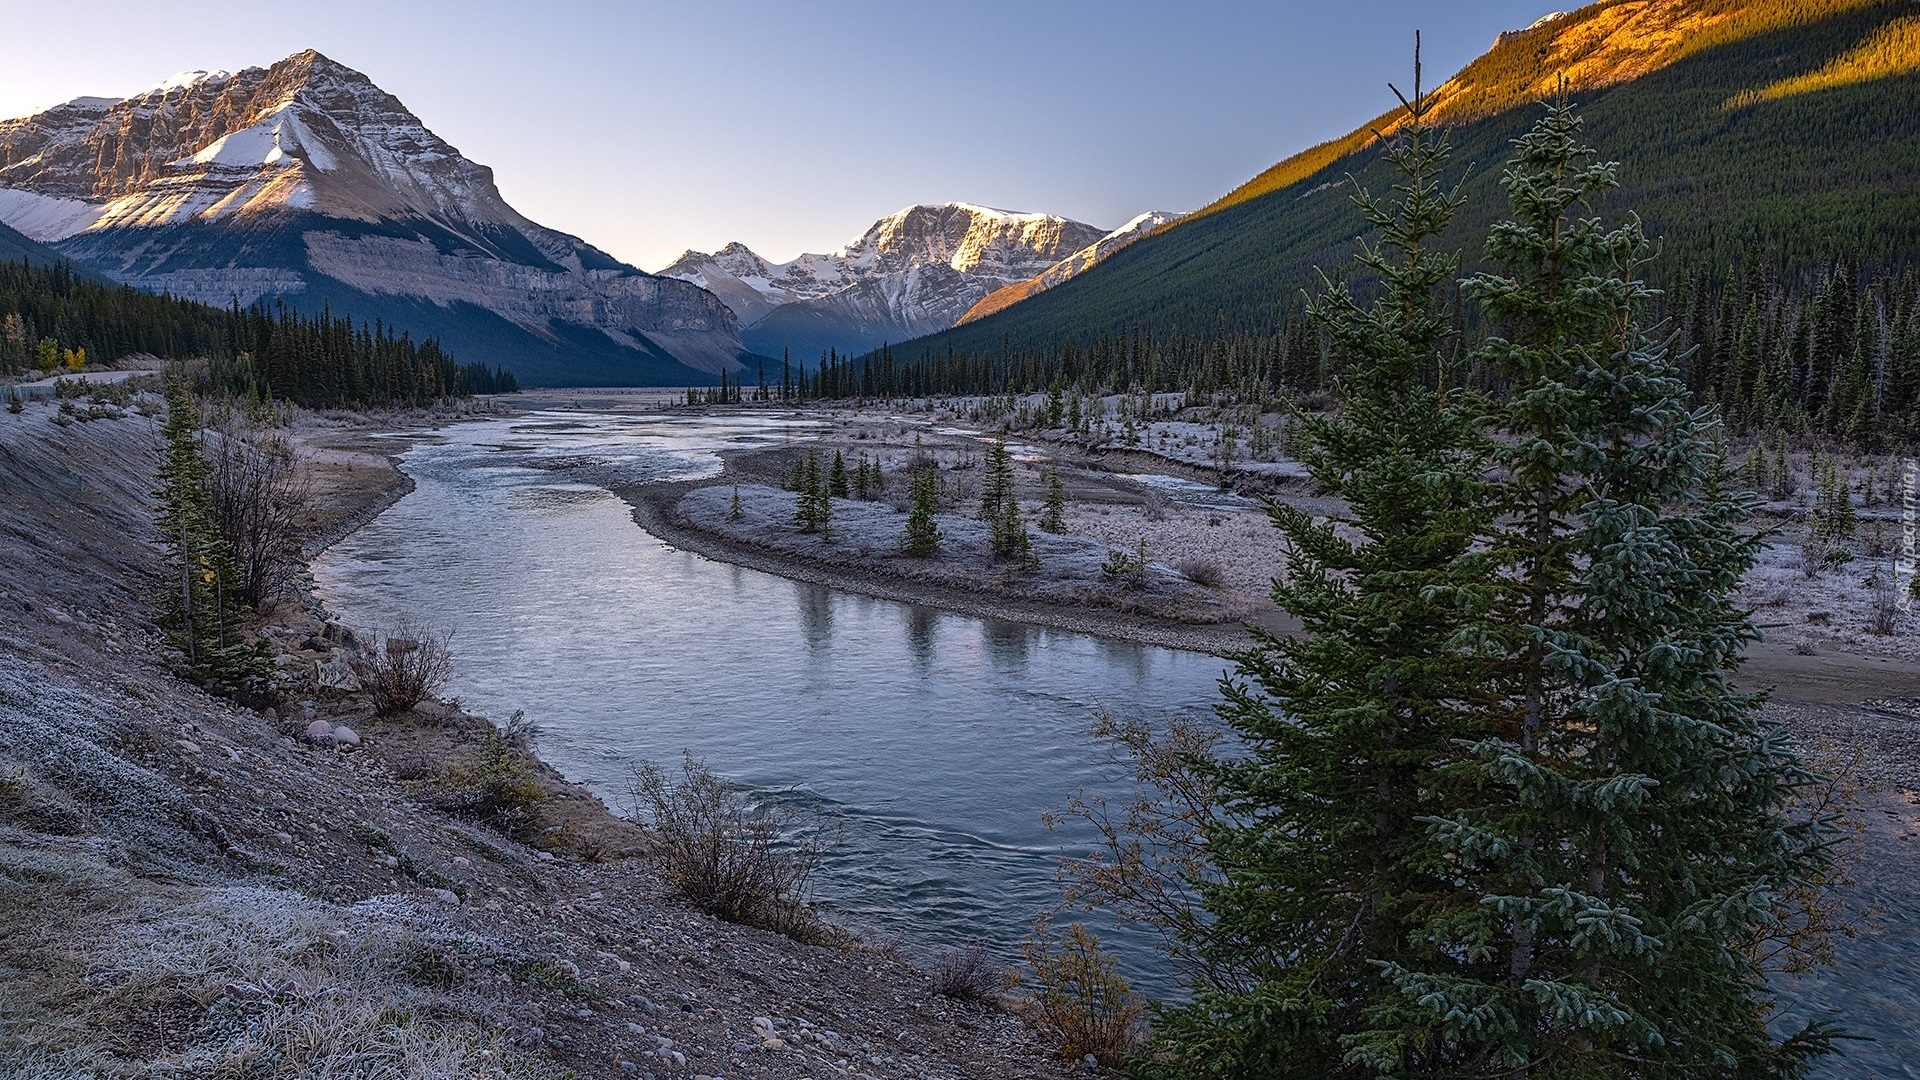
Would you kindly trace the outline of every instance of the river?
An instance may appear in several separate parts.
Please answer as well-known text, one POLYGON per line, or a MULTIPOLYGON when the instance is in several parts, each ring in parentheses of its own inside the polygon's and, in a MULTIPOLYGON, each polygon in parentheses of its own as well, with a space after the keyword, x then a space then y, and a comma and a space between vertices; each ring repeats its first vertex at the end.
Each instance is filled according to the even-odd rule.
MULTIPOLYGON (((405 451, 402 462, 418 487, 376 519, 323 554, 314 566, 320 598, 347 625, 378 628, 408 617, 452 630, 457 672, 448 691, 469 709, 500 720, 520 709, 543 729, 537 749, 554 766, 621 809, 631 768, 645 759, 673 766, 688 752, 751 792, 815 815, 840 835, 817 880, 819 901, 835 921, 902 938, 910 955, 977 941, 1007 964, 1018 960, 1017 943, 1055 896, 1058 859, 1092 842, 1086 825, 1047 830, 1041 818, 1081 790, 1122 798, 1132 791, 1125 770, 1091 734, 1099 711, 1154 723, 1210 711, 1226 663, 1216 658, 959 615, 845 593, 732 566, 676 549, 640 529, 608 486, 642 480, 695 478, 719 471, 719 451, 805 436, 811 424, 784 417, 553 412, 455 425, 405 451)), ((1176 989, 1144 934, 1113 933, 1096 921, 1141 989, 1163 996, 1176 989)))

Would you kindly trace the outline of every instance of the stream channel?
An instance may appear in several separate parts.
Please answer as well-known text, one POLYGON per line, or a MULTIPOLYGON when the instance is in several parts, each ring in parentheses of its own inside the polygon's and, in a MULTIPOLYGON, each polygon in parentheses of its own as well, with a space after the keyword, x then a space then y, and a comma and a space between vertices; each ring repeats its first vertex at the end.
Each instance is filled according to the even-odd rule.
MULTIPOLYGON (((688 752, 743 789, 811 815, 839 837, 816 877, 816 897, 833 920, 901 938, 916 959, 944 946, 981 942, 1002 964, 1018 962, 1018 942, 1055 897, 1058 859, 1088 848, 1092 828, 1070 820, 1049 831, 1041 817, 1081 791, 1122 799, 1134 792, 1126 770, 1091 733, 1100 711, 1155 724, 1210 712, 1225 660, 869 598, 732 566, 674 548, 642 530, 608 488, 637 481, 691 479, 718 473, 721 452, 805 437, 812 425, 789 417, 549 412, 451 425, 401 455, 417 489, 315 561, 319 596, 347 626, 383 627, 407 618, 452 630, 457 673, 446 693, 499 722, 520 709, 541 728, 540 756, 622 810, 631 767, 647 759, 675 768, 688 752)), ((1149 937, 1092 920, 1139 988, 1158 997, 1178 992, 1149 937)))

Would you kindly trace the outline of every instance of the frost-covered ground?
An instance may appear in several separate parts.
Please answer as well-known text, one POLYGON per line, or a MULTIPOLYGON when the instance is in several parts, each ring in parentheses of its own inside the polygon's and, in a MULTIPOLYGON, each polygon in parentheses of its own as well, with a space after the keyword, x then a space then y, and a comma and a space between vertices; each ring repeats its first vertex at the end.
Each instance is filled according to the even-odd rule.
POLYGON ((737 486, 721 484, 696 489, 679 501, 679 514, 694 527, 773 551, 825 563, 879 572, 920 583, 976 591, 993 590, 1021 598, 1071 604, 1088 604, 1161 614, 1184 621, 1217 622, 1239 617, 1244 611, 1228 596, 1190 581, 1149 549, 1144 579, 1136 583, 1112 580, 1101 571, 1114 549, 1137 555, 1137 537, 1106 542, 1084 535, 1045 533, 1029 522, 1032 562, 997 560, 990 554, 988 524, 951 508, 936 515, 942 539, 935 557, 915 558, 902 553, 907 515, 905 506, 889 500, 834 499, 831 520, 826 531, 804 531, 794 523, 798 496, 767 484, 744 483, 737 486), (738 490, 739 517, 733 515, 733 496, 738 490))
MULTIPOLYGON (((1920 615, 1898 611, 1892 554, 1856 555, 1852 561, 1808 575, 1804 567, 1805 529, 1790 526, 1785 534, 1776 538, 1744 581, 1738 600, 1755 609, 1755 620, 1763 626, 1768 640, 1788 643, 1798 651, 1855 653, 1920 661, 1920 615), (1876 627, 1876 616, 1884 617, 1888 605, 1894 605, 1890 617, 1876 627)), ((1920 669, 1915 669, 1915 690, 1920 693, 1920 669)), ((1911 605, 1920 612, 1920 600, 1911 605)))

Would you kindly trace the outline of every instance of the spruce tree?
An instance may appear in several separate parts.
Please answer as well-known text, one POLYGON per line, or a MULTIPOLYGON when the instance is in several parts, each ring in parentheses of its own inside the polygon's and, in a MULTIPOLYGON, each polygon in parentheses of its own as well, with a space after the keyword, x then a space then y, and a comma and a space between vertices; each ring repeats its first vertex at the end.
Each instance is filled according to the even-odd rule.
POLYGON ((942 537, 937 525, 935 514, 939 491, 939 478, 936 470, 930 466, 922 466, 911 470, 910 490, 912 503, 902 544, 903 551, 912 557, 929 557, 936 553, 942 537))
POLYGON ((1514 219, 1494 227, 1485 251, 1488 270, 1466 285, 1492 330, 1476 361, 1505 378, 1497 455, 1501 513, 1486 550, 1504 566, 1500 597, 1470 633, 1500 664, 1483 678, 1499 700, 1440 788, 1464 799, 1430 816, 1428 861, 1452 879, 1427 897, 1409 938, 1425 947, 1380 967, 1401 997, 1378 1031, 1352 1043, 1354 1060, 1383 1074, 1670 1077, 1796 1075, 1831 1036, 1816 1028, 1779 1042, 1767 1033, 1769 993, 1755 947, 1787 913, 1783 899, 1815 878, 1828 858, 1819 826, 1789 820, 1782 807, 1810 781, 1777 730, 1759 718, 1760 696, 1737 691, 1728 680, 1757 631, 1732 596, 1762 542, 1743 528, 1751 497, 1727 494, 1712 409, 1695 407, 1667 348, 1644 328, 1643 310, 1656 295, 1638 277, 1651 252, 1636 217, 1608 230, 1589 203, 1615 186, 1615 166, 1594 162, 1573 109, 1561 102, 1521 139, 1504 180, 1514 219))
POLYGON ((1048 489, 1039 526, 1044 531, 1056 534, 1061 534, 1067 531, 1064 519, 1065 500, 1064 487, 1056 467, 1048 467, 1048 489))
POLYGON ((1344 498, 1348 511, 1325 520, 1275 501, 1268 512, 1288 543, 1288 565, 1272 596, 1304 626, 1295 638, 1255 629, 1256 646, 1241 656, 1218 711, 1238 736, 1244 755, 1198 762, 1203 785, 1219 799, 1202 832, 1209 871, 1189 881, 1205 911, 1183 933, 1212 976, 1198 982, 1192 1001, 1162 1014, 1140 1072, 1161 1077, 1374 1076, 1402 1026, 1403 999, 1386 971, 1427 961, 1433 946, 1418 934, 1435 899, 1450 894, 1452 872, 1436 859, 1427 819, 1447 811, 1442 772, 1484 723, 1483 659, 1462 629, 1490 599, 1492 568, 1473 546, 1491 516, 1476 402, 1456 385, 1447 357, 1455 320, 1442 298, 1457 272, 1458 255, 1435 247, 1460 202, 1440 181, 1448 146, 1424 121, 1426 104, 1417 91, 1386 155, 1401 177, 1391 206, 1359 191, 1355 199, 1379 240, 1360 249, 1359 266, 1379 279, 1376 297, 1364 305, 1340 282, 1329 282, 1310 310, 1345 368, 1334 384, 1339 410, 1302 417, 1305 462, 1319 486, 1344 498))
POLYGON ((1004 437, 996 437, 986 453, 986 473, 982 488, 982 497, 978 518, 983 521, 992 522, 1004 514, 1004 504, 1011 495, 1013 488, 1013 476, 1010 456, 1006 448, 1004 437))
POLYGON ((1010 491, 1003 501, 1000 514, 990 523, 990 545, 995 558, 1006 561, 1024 563, 1032 563, 1033 557, 1030 536, 1027 531, 1016 499, 1010 491))
POLYGON ((168 593, 179 646, 195 672, 212 679, 234 679, 259 673, 260 655, 240 634, 240 601, 233 583, 238 580, 225 542, 216 525, 209 483, 211 470, 199 438, 202 413, 186 384, 176 381, 167 385, 168 415, 162 430, 163 443, 159 479, 157 525, 170 554, 168 593))
POLYGON ((863 500, 869 499, 872 494, 869 484, 868 459, 866 454, 862 453, 857 461, 851 478, 853 495, 863 500))
POLYGON ((831 496, 845 498, 850 496, 849 479, 842 452, 836 449, 828 477, 828 491, 831 496))
POLYGON ((796 485, 797 496, 794 523, 807 532, 814 532, 822 526, 824 517, 822 503, 824 496, 824 482, 818 460, 817 452, 811 452, 804 461, 796 463, 793 479, 796 485))

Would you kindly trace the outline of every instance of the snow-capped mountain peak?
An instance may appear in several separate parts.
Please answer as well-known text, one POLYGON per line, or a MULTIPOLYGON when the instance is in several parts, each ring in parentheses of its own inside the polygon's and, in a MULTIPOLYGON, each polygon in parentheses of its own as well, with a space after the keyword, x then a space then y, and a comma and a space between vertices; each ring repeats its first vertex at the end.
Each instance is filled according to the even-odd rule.
MULTIPOLYGON (((544 228, 521 215, 501 198, 491 170, 466 158, 366 75, 310 49, 260 69, 183 72, 123 100, 79 99, 27 118, 0 121, 0 221, 128 281, 219 304, 302 294, 323 280, 367 295, 421 298, 443 307, 464 303, 494 314, 551 343, 556 322, 604 331, 613 353, 633 352, 657 364, 667 355, 707 372, 738 366, 741 350, 732 313, 713 296, 687 284, 649 276, 566 234, 544 228)), ((522 381, 537 383, 540 375, 523 366, 522 381)), ((482 336, 473 340, 488 351, 494 339, 482 336)))
POLYGON ((660 273, 701 285, 717 294, 740 316, 749 346, 769 353, 790 345, 807 352, 823 344, 846 352, 950 327, 975 301, 1005 284, 1029 278, 1102 236, 1099 229, 1052 214, 1008 211, 965 202, 910 205, 884 217, 839 248, 825 253, 807 253, 776 264, 735 242, 711 254, 689 251, 660 273))
POLYGON ((1033 277, 1001 287, 981 298, 957 322, 966 323, 982 318, 1076 276, 1117 251, 1184 215, 1165 211, 1148 211, 1137 216, 1083 248, 1062 259, 1033 277))

